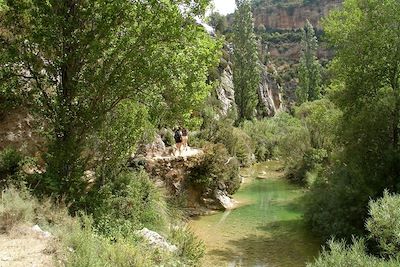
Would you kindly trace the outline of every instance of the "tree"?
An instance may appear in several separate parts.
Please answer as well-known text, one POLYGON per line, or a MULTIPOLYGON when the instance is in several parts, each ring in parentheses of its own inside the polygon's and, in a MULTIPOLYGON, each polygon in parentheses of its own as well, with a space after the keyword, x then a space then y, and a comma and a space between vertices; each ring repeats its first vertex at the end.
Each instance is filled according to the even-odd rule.
POLYGON ((94 147, 88 147, 88 141, 104 124, 108 115, 115 110, 123 100, 129 100, 147 107, 151 121, 156 124, 163 120, 180 120, 188 117, 195 107, 203 102, 210 88, 206 83, 208 69, 217 62, 219 45, 196 23, 194 17, 202 15, 209 1, 204 0, 193 1, 189 6, 185 1, 129 1, 123 0, 107 1, 71 0, 59 1, 55 0, 43 1, 35 0, 17 1, 7 0, 0 14, 0 81, 13 87, 16 94, 24 95, 29 101, 29 105, 44 119, 47 126, 48 135, 47 172, 41 184, 59 194, 77 192, 85 187, 81 178, 89 160, 88 153, 94 147))
POLYGON ((353 234, 365 234, 363 222, 368 215, 367 205, 369 200, 380 198, 386 188, 391 193, 400 191, 400 149, 399 144, 400 120, 400 2, 396 0, 347 0, 341 9, 333 11, 323 23, 329 42, 335 47, 336 55, 330 67, 335 79, 329 92, 330 97, 334 103, 343 113, 340 119, 337 140, 337 164, 329 172, 327 179, 314 194, 322 196, 314 199, 306 216, 314 227, 327 236, 334 235, 341 237, 349 237, 353 234))
POLYGON ((258 60, 256 35, 255 35, 253 29, 254 28, 250 3, 248 0, 237 0, 236 2, 237 8, 234 21, 234 38, 233 36, 234 54, 233 79, 235 94, 235 99, 238 109, 238 120, 241 121, 248 119, 252 119, 257 105, 258 100, 257 93, 259 85, 260 75, 260 68, 258 60))
POLYGON ((228 27, 228 22, 226 16, 222 15, 221 14, 217 12, 213 12, 210 16, 210 24, 215 30, 218 34, 224 34, 228 27))
POLYGON ((301 56, 299 70, 299 84, 296 91, 298 102, 299 104, 303 103, 307 101, 312 101, 320 98, 321 94, 321 73, 320 75, 321 65, 316 57, 316 53, 318 46, 317 39, 315 35, 313 27, 309 21, 307 20, 306 24, 302 30, 301 51, 301 56))
POLYGON ((395 0, 376 1, 372 0, 365 1, 357 0, 346 1, 342 11, 334 11, 325 24, 325 29, 331 42, 335 46, 337 54, 332 66, 332 70, 336 77, 335 89, 332 93, 334 102, 345 113, 341 122, 341 139, 345 147, 346 160, 362 170, 362 174, 375 189, 377 194, 381 194, 385 186, 392 192, 400 190, 400 148, 399 144, 400 124, 400 2, 395 0))

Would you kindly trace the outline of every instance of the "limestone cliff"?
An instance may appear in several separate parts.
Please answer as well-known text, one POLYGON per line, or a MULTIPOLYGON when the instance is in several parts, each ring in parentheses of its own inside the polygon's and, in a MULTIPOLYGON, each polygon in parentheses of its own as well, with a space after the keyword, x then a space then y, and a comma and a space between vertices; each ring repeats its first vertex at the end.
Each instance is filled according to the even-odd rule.
MULTIPOLYGON (((262 116, 272 117, 276 115, 276 113, 283 109, 283 104, 282 100, 281 87, 277 80, 277 74, 276 70, 273 65, 267 67, 263 65, 260 80, 260 84, 258 92, 259 100, 259 106, 258 108, 262 116)), ((223 70, 220 77, 219 84, 216 88, 216 96, 220 103, 220 114, 223 116, 227 116, 229 110, 233 108, 235 104, 234 93, 233 77, 232 72, 229 66, 223 70)))
POLYGON ((220 112, 222 116, 227 116, 228 113, 230 109, 232 109, 235 104, 234 93, 233 77, 231 68, 229 65, 224 69, 223 70, 221 74, 220 73, 219 83, 215 90, 217 98, 220 102, 220 112))
POLYGON ((255 4, 254 9, 255 27, 262 25, 267 29, 282 29, 280 30, 296 29, 304 27, 305 21, 308 19, 316 28, 320 28, 320 19, 325 16, 333 9, 339 6, 344 0, 330 0, 308 1, 273 1, 276 3, 271 3, 267 0, 262 1, 258 1, 258 4, 255 4))

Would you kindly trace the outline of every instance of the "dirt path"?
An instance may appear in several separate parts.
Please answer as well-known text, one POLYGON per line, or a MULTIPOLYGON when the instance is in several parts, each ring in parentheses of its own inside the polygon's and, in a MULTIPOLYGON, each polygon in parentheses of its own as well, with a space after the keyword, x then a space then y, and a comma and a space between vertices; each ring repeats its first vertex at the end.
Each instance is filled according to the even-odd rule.
POLYGON ((31 227, 26 226, 22 226, 16 228, 9 233, 0 235, 0 267, 44 267, 55 266, 54 261, 54 254, 55 252, 52 245, 52 238, 44 237, 42 233, 34 231, 31 227))

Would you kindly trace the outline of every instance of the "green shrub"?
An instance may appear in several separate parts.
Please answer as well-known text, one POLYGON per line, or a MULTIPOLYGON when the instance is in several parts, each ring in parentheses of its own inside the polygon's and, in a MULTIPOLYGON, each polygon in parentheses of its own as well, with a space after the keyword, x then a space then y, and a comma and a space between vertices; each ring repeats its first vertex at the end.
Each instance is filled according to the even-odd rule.
POLYGON ((305 208, 304 218, 306 222, 313 231, 326 240, 333 236, 337 238, 345 238, 349 240, 352 235, 361 236, 366 234, 363 220, 359 218, 366 218, 368 211, 367 207, 370 197, 370 187, 364 180, 355 173, 351 173, 345 166, 335 166, 326 170, 318 176, 307 194, 305 208))
POLYGON ((253 148, 253 144, 250 136, 240 128, 234 128, 232 120, 226 118, 226 119, 218 121, 213 121, 208 124, 206 129, 201 132, 200 137, 202 139, 215 144, 223 144, 228 151, 230 155, 236 157, 239 161, 242 166, 248 166, 252 161, 253 148))
POLYGON ((188 141, 188 145, 191 147, 203 148, 206 144, 210 143, 206 140, 205 141, 202 137, 201 138, 202 134, 201 132, 189 132, 188 141))
MULTIPOLYGON (((376 242, 381 258, 375 257, 366 253, 363 239, 353 239, 353 244, 347 247, 344 241, 339 242, 329 241, 329 251, 325 249, 315 263, 306 265, 309 267, 347 266, 351 267, 356 266, 365 267, 385 266, 392 267, 400 265, 399 257, 400 255, 400 195, 391 195, 385 190, 383 197, 377 200, 371 200, 369 203, 369 212, 370 216, 366 222, 366 229, 370 232, 369 237, 376 242)), ((335 224, 335 221, 330 222, 335 224)))
POLYGON ((302 124, 300 120, 286 113, 279 113, 276 117, 257 121, 248 121, 243 124, 243 130, 250 136, 254 143, 255 149, 256 147, 255 154, 258 161, 261 161, 275 157, 283 157, 287 162, 293 160, 302 159, 303 155, 310 148, 308 134, 306 129, 302 124))
POLYGON ((230 156, 224 146, 219 144, 205 146, 204 153, 198 163, 190 169, 189 179, 194 184, 198 185, 203 190, 217 188, 219 183, 223 183, 227 188, 228 193, 232 194, 240 187, 239 165, 238 161, 234 158, 230 156))
POLYGON ((10 180, 12 180, 12 176, 16 175, 19 170, 20 170, 21 162, 23 158, 23 156, 17 151, 16 150, 7 148, 1 151, 0 152, 0 188, 3 187, 11 182, 10 180))
POLYGON ((173 146, 175 143, 174 134, 171 130, 167 129, 166 130, 164 134, 162 139, 166 147, 167 146, 173 146))
POLYGON ((204 243, 193 234, 190 230, 185 227, 174 227, 171 231, 170 237, 172 242, 177 245, 179 253, 179 257, 183 260, 182 264, 185 266, 201 266, 201 260, 205 253, 205 247, 204 243))
POLYGON ((369 217, 366 223, 366 227, 370 234, 370 238, 376 241, 380 249, 382 257, 400 257, 400 195, 392 195, 385 191, 383 198, 369 202, 369 217))
POLYGON ((338 242, 332 240, 328 244, 329 248, 328 250, 324 249, 320 256, 316 260, 314 263, 307 264, 307 267, 331 267, 335 266, 346 267, 394 267, 400 265, 400 261, 392 259, 388 261, 368 255, 365 251, 365 244, 363 240, 355 240, 354 238, 352 246, 347 246, 344 241, 338 242))
POLYGON ((236 157, 239 162, 241 166, 248 166, 252 163, 253 163, 252 157, 253 153, 253 145, 251 137, 241 129, 239 128, 234 128, 233 131, 233 138, 235 139, 235 143, 230 154, 236 156, 236 157))
POLYGON ((93 187, 89 193, 87 198, 84 202, 85 206, 83 208, 93 215, 94 224, 98 231, 103 234, 112 236, 117 235, 128 236, 134 231, 146 227, 152 229, 164 229, 167 221, 166 206, 163 198, 145 172, 140 172, 136 173, 125 171, 110 179, 106 185, 93 187))
POLYGON ((89 267, 106 266, 136 266, 141 267, 164 266, 178 266, 177 260, 175 260, 172 254, 148 246, 146 242, 121 237, 111 240, 109 238, 96 234, 93 230, 91 219, 83 216, 81 224, 78 220, 73 221, 66 226, 64 225, 58 234, 62 242, 62 249, 64 252, 64 266, 77 267, 85 266, 89 267))
POLYGON ((307 181, 307 177, 311 175, 318 175, 319 172, 322 171, 322 166, 325 165, 328 160, 328 152, 324 149, 310 149, 304 153, 303 158, 297 161, 290 161, 286 162, 286 166, 285 173, 286 177, 292 181, 300 183, 305 185, 306 183, 309 187, 312 183, 312 180, 307 181))

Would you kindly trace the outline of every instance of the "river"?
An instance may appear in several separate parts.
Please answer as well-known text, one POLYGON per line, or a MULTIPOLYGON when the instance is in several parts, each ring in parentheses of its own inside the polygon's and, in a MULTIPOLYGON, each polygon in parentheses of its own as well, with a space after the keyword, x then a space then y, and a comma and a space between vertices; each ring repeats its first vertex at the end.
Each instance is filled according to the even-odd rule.
POLYGON ((302 198, 305 192, 302 188, 288 183, 282 176, 278 162, 263 163, 241 171, 245 178, 245 182, 240 189, 233 197, 242 205, 235 210, 222 212, 212 215, 199 217, 190 221, 190 226, 197 236, 203 240, 206 246, 206 253, 203 263, 204 267, 242 266, 289 267, 305 266, 306 262, 311 261, 317 256, 320 248, 320 241, 307 230, 302 219, 302 198))

